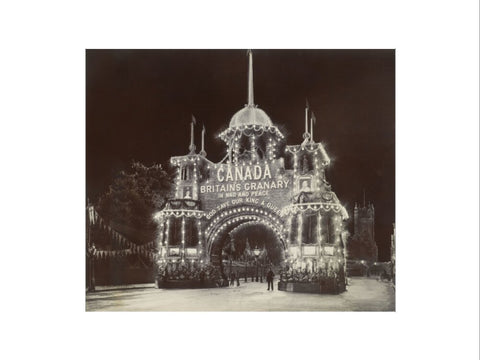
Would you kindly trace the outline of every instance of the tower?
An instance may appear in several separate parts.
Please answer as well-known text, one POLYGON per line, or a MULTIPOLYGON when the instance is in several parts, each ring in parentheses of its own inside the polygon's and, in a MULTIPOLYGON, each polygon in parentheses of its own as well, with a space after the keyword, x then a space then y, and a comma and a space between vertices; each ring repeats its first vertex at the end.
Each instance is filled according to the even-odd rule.
POLYGON ((364 199, 363 206, 359 207, 355 202, 354 211, 354 234, 352 240, 349 244, 349 257, 357 259, 373 261, 377 261, 378 255, 378 249, 375 240, 375 212, 374 205, 370 203, 367 205, 365 201, 365 194, 364 199))
POLYGON ((369 241, 375 242, 375 234, 374 230, 375 224, 375 212, 373 204, 368 204, 367 206, 359 207, 355 203, 354 212, 354 234, 357 235, 366 234, 369 241))
POLYGON ((244 108, 236 112, 231 119, 228 128, 218 136, 226 143, 228 157, 227 164, 240 165, 249 165, 273 161, 278 158, 279 152, 279 146, 284 138, 283 134, 273 124, 269 116, 254 103, 253 65, 252 52, 249 50, 247 54, 249 59, 248 76, 248 90, 247 103, 244 108))

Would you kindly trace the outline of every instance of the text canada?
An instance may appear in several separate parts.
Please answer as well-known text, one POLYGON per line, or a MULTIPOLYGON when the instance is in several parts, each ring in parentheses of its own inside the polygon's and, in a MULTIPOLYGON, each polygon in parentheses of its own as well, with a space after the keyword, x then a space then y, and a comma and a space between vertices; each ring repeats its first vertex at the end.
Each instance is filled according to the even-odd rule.
POLYGON ((271 179, 272 177, 269 166, 267 165, 263 168, 259 165, 255 165, 251 166, 220 167, 217 171, 217 179, 219 182, 230 181, 234 182, 248 180, 260 180, 271 179))

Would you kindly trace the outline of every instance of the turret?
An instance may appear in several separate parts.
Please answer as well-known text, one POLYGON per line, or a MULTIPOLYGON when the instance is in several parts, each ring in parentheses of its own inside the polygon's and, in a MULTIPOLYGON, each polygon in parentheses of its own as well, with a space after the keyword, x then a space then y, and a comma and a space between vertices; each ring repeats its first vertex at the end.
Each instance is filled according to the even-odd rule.
POLYGON ((248 88, 247 103, 244 108, 235 113, 231 119, 228 128, 218 136, 228 145, 228 162, 236 164, 257 164, 261 162, 274 160, 278 158, 280 154, 280 147, 283 140, 284 136, 272 122, 268 115, 254 103, 253 62, 251 49, 247 52, 249 61, 248 72, 248 88))

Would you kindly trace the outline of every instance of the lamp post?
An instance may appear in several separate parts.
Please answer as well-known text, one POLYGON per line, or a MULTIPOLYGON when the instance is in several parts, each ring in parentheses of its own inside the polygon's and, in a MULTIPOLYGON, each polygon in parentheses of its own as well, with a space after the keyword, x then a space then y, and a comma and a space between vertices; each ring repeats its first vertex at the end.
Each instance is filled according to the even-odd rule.
POLYGON ((253 251, 255 256, 256 270, 256 282, 258 282, 258 257, 260 253, 260 250, 256 247, 253 251))
POLYGON ((369 277, 369 271, 367 262, 365 260, 361 260, 361 264, 363 265, 363 276, 365 276, 369 277))
POLYGON ((245 255, 244 259, 245 265, 245 270, 244 274, 245 278, 245 284, 247 281, 247 259, 245 255))
POLYGON ((261 262, 261 263, 260 267, 261 265, 260 278, 260 282, 263 283, 264 269, 265 261, 264 257, 261 262))
POLYGON ((89 250, 90 266, 90 272, 89 285, 88 290, 91 291, 95 291, 95 282, 94 265, 96 250, 95 246, 96 245, 92 244, 89 250))

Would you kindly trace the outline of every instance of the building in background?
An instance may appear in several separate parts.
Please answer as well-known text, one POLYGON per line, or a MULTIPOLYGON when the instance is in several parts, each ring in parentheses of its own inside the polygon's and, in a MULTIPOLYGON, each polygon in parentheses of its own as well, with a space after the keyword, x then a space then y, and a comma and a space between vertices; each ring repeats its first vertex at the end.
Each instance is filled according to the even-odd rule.
POLYGON ((378 248, 375 241, 375 210, 373 204, 366 204, 364 194, 364 199, 363 206, 359 206, 355 202, 354 211, 354 233, 349 239, 347 243, 347 256, 348 260, 347 265, 347 273, 351 276, 369 276, 373 265, 377 266, 378 256, 378 248))
POLYGON ((377 262, 378 258, 378 249, 375 240, 375 212, 373 204, 369 203, 367 206, 364 201, 363 207, 359 207, 356 203, 354 209, 354 233, 348 243, 348 258, 351 260, 362 260, 367 263, 377 262))

